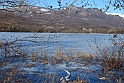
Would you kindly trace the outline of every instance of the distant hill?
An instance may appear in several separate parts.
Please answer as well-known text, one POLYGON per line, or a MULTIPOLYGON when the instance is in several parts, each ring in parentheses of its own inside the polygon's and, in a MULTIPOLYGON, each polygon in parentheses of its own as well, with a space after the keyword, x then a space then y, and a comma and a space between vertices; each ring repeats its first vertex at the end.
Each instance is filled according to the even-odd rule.
POLYGON ((117 28, 115 29, 121 28, 121 31, 124 27, 124 18, 123 18, 118 15, 109 15, 103 12, 96 8, 87 8, 72 6, 67 7, 59 9, 52 9, 43 7, 31 6, 24 6, 20 7, 15 7, 2 10, 4 9, 1 9, 0 12, 0 16, 1 16, 0 20, 0 25, 3 25, 1 26, 0 27, 0 31, 4 31, 7 30, 8 32, 10 28, 10 31, 29 31, 46 32, 69 32, 77 30, 76 32, 81 32, 85 30, 90 29, 92 33, 93 29, 96 29, 101 28, 106 29, 106 28, 110 30, 110 28, 113 29, 117 28), (72 31, 69 31, 70 30, 72 31))

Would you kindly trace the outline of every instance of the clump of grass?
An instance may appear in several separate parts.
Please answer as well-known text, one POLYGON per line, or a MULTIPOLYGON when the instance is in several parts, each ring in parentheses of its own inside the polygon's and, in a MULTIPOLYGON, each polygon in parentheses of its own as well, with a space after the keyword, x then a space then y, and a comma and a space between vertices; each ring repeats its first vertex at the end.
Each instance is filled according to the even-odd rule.
MULTIPOLYGON (((19 63, 18 65, 21 67, 31 68, 38 65, 35 65, 35 63, 30 63, 30 61, 31 59, 31 62, 35 62, 40 63, 44 65, 46 67, 48 63, 49 64, 53 66, 54 64, 54 66, 58 64, 66 64, 67 66, 65 67, 69 67, 68 65, 72 63, 71 62, 77 63, 74 65, 80 65, 80 67, 79 69, 83 71, 79 72, 77 70, 77 69, 74 70, 78 72, 78 73, 82 74, 82 72, 84 72, 81 67, 85 65, 86 66, 92 65, 92 62, 95 62, 95 65, 100 65, 101 67, 102 68, 97 71, 100 71, 100 75, 98 75, 105 79, 103 80, 107 80, 111 83, 114 79, 114 82, 121 83, 123 83, 124 66, 124 58, 123 49, 124 45, 121 43, 120 45, 119 43, 114 41, 113 45, 113 49, 110 53, 108 50, 106 50, 100 53, 103 56, 100 58, 98 57, 94 59, 94 57, 90 54, 85 53, 81 52, 77 52, 72 54, 70 53, 66 53, 62 51, 58 50, 56 50, 55 54, 52 55, 52 56, 47 53, 47 50, 45 53, 41 47, 40 54, 36 53, 38 52, 33 51, 31 55, 29 56, 28 57, 28 53, 26 53, 15 47, 13 46, 16 46, 12 44, 7 42, 6 44, 0 43, 2 45, 0 45, 1 47, 0 48, 4 48, 4 50, 2 50, 2 56, 6 59, 1 59, 0 62, 0 68, 4 67, 6 65, 11 62, 12 63, 14 64, 16 61, 15 59, 19 58, 19 60, 24 62, 25 63, 22 67, 19 63), (94 60, 98 60, 98 62, 96 61, 94 60), (29 59, 29 63, 28 61, 29 59), (15 53, 12 53, 13 52, 15 53), (19 56, 21 57, 18 57, 19 56), (30 59, 29 58, 30 56, 30 59)), ((19 69, 18 71, 18 67, 14 65, 13 65, 12 69, 9 72, 5 73, 7 70, 4 71, 4 76, 6 76, 6 78, 2 80, 3 83, 10 82, 18 82, 22 80, 27 80, 27 78, 22 78, 25 77, 24 72, 23 75, 19 69), (19 75, 21 77, 17 79, 14 78, 19 75)), ((44 73, 39 73, 44 76, 42 77, 46 80, 42 81, 45 83, 52 81, 54 83, 59 82, 59 77, 56 77, 54 73, 53 75, 54 75, 53 79, 50 74, 44 73), (57 79, 57 81, 54 80, 57 79)), ((72 81, 68 81, 68 83, 87 83, 87 82, 80 80, 76 80, 72 81)), ((87 68, 88 69, 84 69, 87 75, 90 72, 94 72, 87 68)), ((38 77, 37 77, 40 81, 39 75, 37 74, 38 77)), ((47 73, 47 68, 43 68, 46 70, 47 73)), ((27 81, 30 82, 31 82, 31 79, 27 81)), ((1 73, 0 73, 1 75, 3 74, 1 73)), ((101 79, 100 77, 99 81, 101 79)))
POLYGON ((87 83, 82 81, 77 81, 75 80, 71 83, 87 83))
POLYGON ((36 52, 33 52, 31 56, 31 58, 32 62, 36 62, 37 60, 37 56, 36 52))
POLYGON ((51 57, 49 55, 47 50, 45 49, 44 53, 42 50, 44 49, 40 48, 40 53, 39 62, 43 63, 44 64, 50 64, 50 59, 51 57))
POLYGON ((91 61, 93 57, 92 56, 91 54, 81 53, 82 52, 77 52, 77 55, 76 53, 77 58, 83 61, 87 61, 85 62, 91 61))
POLYGON ((124 66, 123 68, 124 63, 123 59, 124 60, 123 48, 122 41, 120 41, 121 40, 123 39, 120 39, 120 36, 119 38, 119 42, 115 42, 117 41, 116 37, 117 39, 117 34, 116 36, 114 35, 113 43, 113 47, 111 49, 113 50, 108 49, 100 53, 102 55, 102 59, 100 61, 102 69, 102 75, 105 79, 106 80, 110 81, 108 82, 113 82, 113 81, 117 83, 123 83, 124 77, 123 79, 124 73, 123 74, 124 71, 124 66), (119 43, 120 42, 122 43, 119 43))
MULTIPOLYGON (((19 44, 14 43, 16 42, 14 41, 9 42, 7 41, 3 38, 3 42, 1 39, 0 44, 0 79, 1 77, 0 82, 3 83, 16 83, 17 80, 15 79, 18 74, 19 76, 18 69, 20 66, 21 68, 21 64, 14 64, 17 63, 24 61, 24 59, 28 56, 24 53, 26 52, 24 52, 19 48, 21 47, 17 45, 19 44)), ((22 79, 21 77, 20 79, 22 79)))
POLYGON ((7 83, 12 81, 11 80, 16 73, 17 71, 16 70, 17 66, 13 66, 10 72, 7 72, 9 73, 5 76, 8 76, 4 79, 3 83, 7 83))

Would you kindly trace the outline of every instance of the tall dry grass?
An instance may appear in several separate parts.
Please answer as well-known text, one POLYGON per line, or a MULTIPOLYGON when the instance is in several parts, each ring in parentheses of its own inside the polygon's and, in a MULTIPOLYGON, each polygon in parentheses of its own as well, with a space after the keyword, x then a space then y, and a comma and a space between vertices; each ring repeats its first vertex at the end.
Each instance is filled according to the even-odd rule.
POLYGON ((40 49, 40 53, 38 53, 35 51, 34 50, 31 54, 25 52, 29 52, 28 51, 20 49, 20 48, 16 43, 6 42, 0 41, 0 49, 1 54, 0 65, 0 82, 3 83, 10 83, 8 82, 18 83, 25 82, 30 83, 34 82, 33 78, 34 80, 35 78, 36 82, 49 83, 49 82, 54 83, 63 83, 60 81, 60 77, 55 74, 49 74, 49 73, 48 69, 53 69, 52 68, 52 66, 60 65, 62 64, 66 64, 67 69, 68 68, 74 65, 75 66, 77 66, 77 68, 70 71, 76 71, 80 74, 75 75, 81 79, 74 79, 67 82, 65 80, 65 83, 89 83, 93 80, 89 78, 86 78, 88 74, 92 72, 93 77, 94 75, 97 76, 98 80, 95 82, 101 82, 101 80, 105 82, 106 83, 123 83, 124 81, 124 53, 124 49, 123 51, 124 44, 122 40, 118 35, 114 35, 112 39, 112 44, 113 42, 112 48, 108 49, 110 48, 101 49, 104 51, 100 51, 100 53, 101 57, 95 57, 91 54, 87 54, 86 52, 76 52, 66 53, 63 51, 59 50, 55 50, 53 54, 51 56, 47 50, 44 53, 43 49, 44 50, 43 48, 40 49), (32 68, 37 66, 40 64, 43 68, 44 66, 43 70, 46 72, 35 73, 31 71, 27 77, 23 69, 27 68, 32 69, 32 68), (90 69, 91 64, 92 65, 99 65, 100 67, 101 68, 97 70, 99 71, 94 70, 94 71, 90 69), (88 68, 84 69, 83 69, 81 68, 85 66, 88 68), (48 68, 47 66, 47 65, 52 65, 48 68), (83 78, 79 76, 83 74, 83 78), (117 39, 117 37, 119 40, 119 42, 115 42, 118 41, 117 39), (11 66, 9 67, 7 69, 7 66, 11 66), (30 73, 34 73, 35 74, 30 74, 30 73), (16 64, 14 63, 19 62, 16 64), (71 64, 74 63, 76 64, 71 64))

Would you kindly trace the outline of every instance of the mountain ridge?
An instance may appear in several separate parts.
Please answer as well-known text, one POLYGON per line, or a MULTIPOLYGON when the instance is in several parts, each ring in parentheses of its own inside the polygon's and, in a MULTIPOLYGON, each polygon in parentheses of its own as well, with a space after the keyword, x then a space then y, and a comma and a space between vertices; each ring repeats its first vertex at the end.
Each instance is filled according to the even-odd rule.
MULTIPOLYGON (((24 6, 22 7, 18 7, 6 9, 6 11, 4 10, 0 10, 0 15, 1 13, 2 15, 1 11, 2 12, 6 13, 5 12, 9 14, 11 13, 11 14, 16 16, 19 17, 18 20, 15 18, 11 17, 12 19, 10 20, 15 21, 15 24, 16 22, 18 26, 23 27, 20 25, 24 25, 26 26, 28 30, 28 27, 33 28, 33 27, 39 29, 41 28, 43 30, 47 28, 51 29, 56 28, 57 30, 60 26, 63 30, 63 28, 77 28, 78 30, 78 26, 80 28, 89 28, 100 27, 117 28, 124 28, 124 19, 118 15, 109 15, 104 12, 103 12, 96 8, 88 8, 78 7, 72 6, 59 9, 55 9, 42 7, 34 6, 24 6), (13 11, 15 12, 12 12, 13 11)), ((4 25, 5 24, 4 21, 7 18, 2 18, 1 21, 4 25), (2 21, 3 19, 3 22, 2 21)), ((9 21, 9 24, 13 24, 11 23, 13 22, 9 21)))

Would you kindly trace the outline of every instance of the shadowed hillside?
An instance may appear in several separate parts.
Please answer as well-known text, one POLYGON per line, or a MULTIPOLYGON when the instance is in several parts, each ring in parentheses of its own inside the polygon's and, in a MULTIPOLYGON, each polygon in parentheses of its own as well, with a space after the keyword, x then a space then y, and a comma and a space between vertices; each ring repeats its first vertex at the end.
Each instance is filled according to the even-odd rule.
POLYGON ((30 6, 32 7, 27 6, 24 6, 20 7, 15 7, 8 9, 1 9, 0 12, 1 15, 0 20, 1 27, 0 25, 0 31, 16 31, 41 32, 97 32, 95 31, 102 33, 112 33, 116 31, 123 33, 124 21, 124 19, 121 17, 117 15, 109 15, 103 12, 96 8, 90 8, 84 9, 86 8, 80 7, 70 6, 65 8, 59 9, 50 9, 42 7, 30 6))

